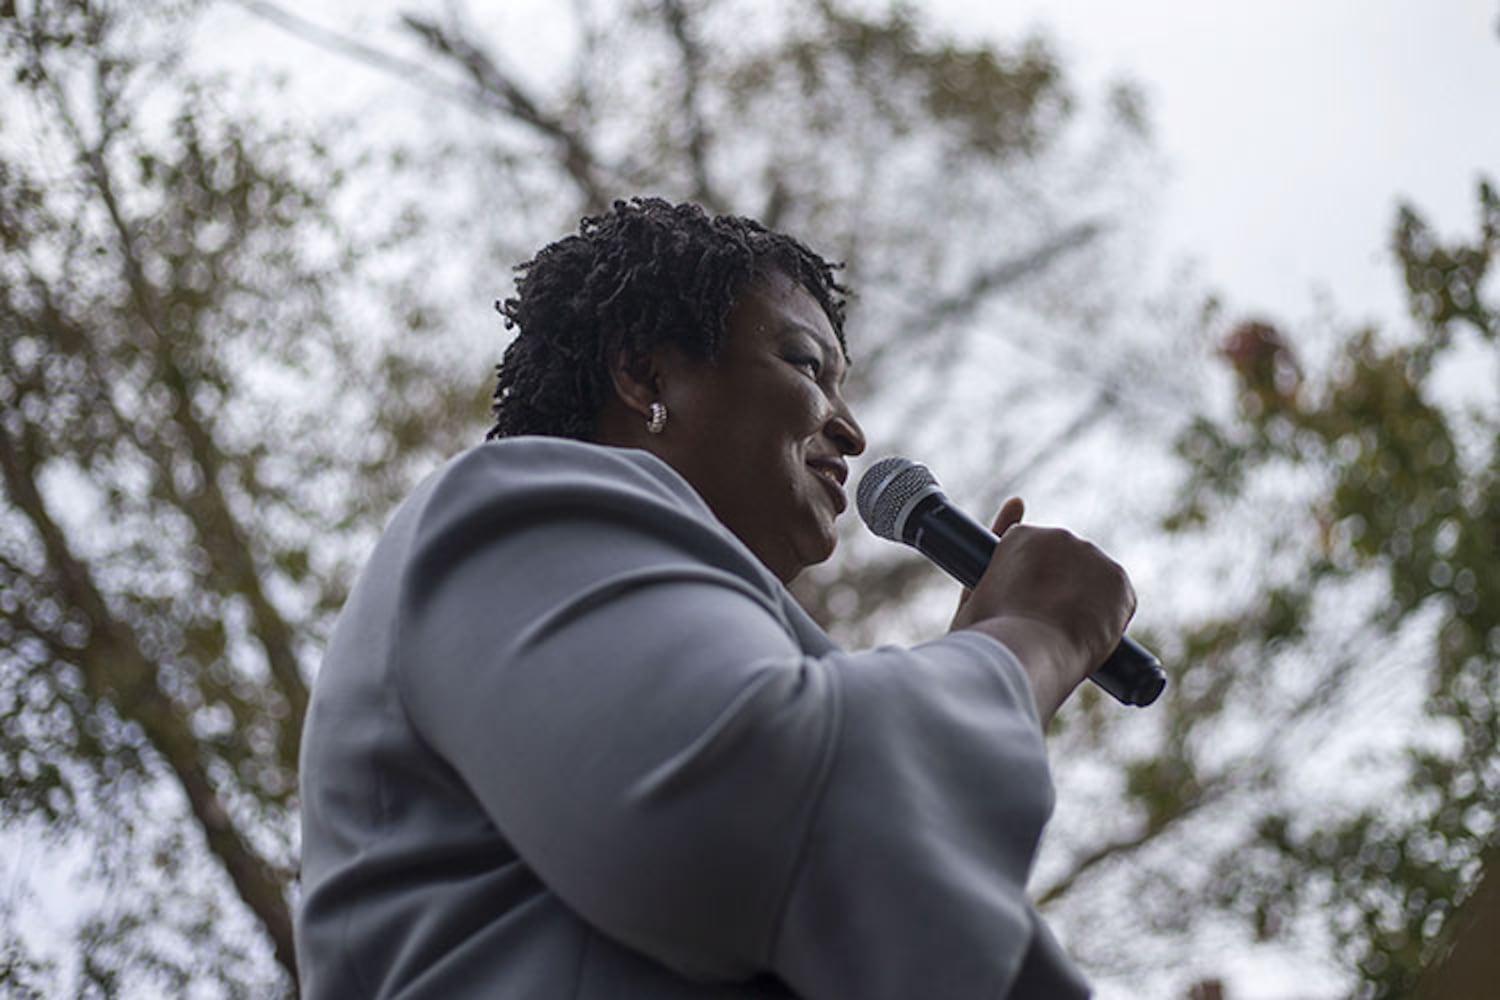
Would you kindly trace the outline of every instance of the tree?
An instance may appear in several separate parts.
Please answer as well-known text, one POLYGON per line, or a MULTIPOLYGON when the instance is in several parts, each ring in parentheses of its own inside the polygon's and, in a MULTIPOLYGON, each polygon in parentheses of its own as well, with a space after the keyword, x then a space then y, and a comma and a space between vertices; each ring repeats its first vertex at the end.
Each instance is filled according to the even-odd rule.
POLYGON ((1460 936, 1494 924, 1494 886, 1480 892, 1482 871, 1493 882, 1500 792, 1500 377, 1500 314, 1491 271, 1500 250, 1500 197, 1489 181, 1478 185, 1478 229, 1469 239, 1445 243, 1412 207, 1401 208, 1392 239, 1409 297, 1413 330, 1402 338, 1361 329, 1335 341, 1319 363, 1299 353, 1299 338, 1257 321, 1238 325, 1222 349, 1234 375, 1238 407, 1231 417, 1199 419, 1179 442, 1190 473, 1170 529, 1184 534, 1220 530, 1250 514, 1274 518, 1278 542, 1251 597, 1195 625, 1171 649, 1186 669, 1173 694, 1183 731, 1153 763, 1152 793, 1163 798, 1203 787, 1205 773, 1222 773, 1224 756, 1264 785, 1238 798, 1244 834, 1223 845, 1200 888, 1269 939, 1322 919, 1340 957, 1356 975, 1360 997, 1412 996, 1426 967, 1460 944, 1469 975, 1489 946, 1460 936), (1325 782, 1318 799, 1297 798, 1294 786, 1317 778, 1305 759, 1275 751, 1287 741, 1366 766, 1353 793, 1325 782), (1200 737, 1248 703, 1277 726, 1274 742, 1253 741, 1241 754, 1212 753, 1200 737), (1406 696, 1408 710, 1369 711, 1369 699, 1406 696), (1368 728, 1380 722, 1402 727, 1394 738, 1368 728), (1327 734, 1301 743, 1298 732, 1327 734))
MULTIPOLYGON (((5 69, 24 117, 0 129, 1 328, 0 462, 6 506, 0 512, 0 769, 6 824, 87 854, 87 890, 71 953, 40 951, 23 930, 27 899, 1 906, 0 980, 19 990, 244 995, 295 989, 288 909, 295 887, 295 763, 302 713, 320 645, 374 529, 416 475, 479 434, 486 380, 460 335, 431 336, 440 312, 421 293, 423 239, 396 210, 372 228, 346 203, 362 190, 395 200, 412 178, 365 159, 344 179, 347 155, 254 112, 222 83, 197 78, 182 57, 199 4, 188 1, 38 0, 1 5, 5 69)), ((1054 436, 1095 421, 1118 389, 1079 336, 1042 339, 1043 315, 1081 333, 1101 325, 1110 301, 1071 286, 1110 258, 1105 232, 1124 223, 1131 157, 1142 151, 1140 105, 1126 89, 1114 94, 1096 136, 1084 142, 1056 60, 1037 43, 1011 49, 944 38, 902 8, 869 14, 826 0, 791 3, 768 19, 764 6, 663 1, 605 16, 582 4, 569 76, 538 82, 509 71, 462 19, 408 15, 405 30, 419 54, 399 57, 321 32, 272 3, 239 2, 324 44, 405 73, 487 124, 445 139, 442 154, 509 198, 484 262, 499 271, 614 197, 650 191, 762 217, 845 259, 857 288, 861 393, 905 428, 882 436, 918 448, 959 407, 941 392, 967 366, 1006 354, 972 332, 1002 313, 1024 347, 990 391, 1026 383, 1068 386, 1069 412, 1043 420, 1054 436), (932 373, 925 397, 891 376, 918 364, 932 373), (817 141, 789 142, 785 122, 817 141)), ((871 558, 804 591, 810 605, 854 637, 859 619, 896 605, 920 577, 911 560, 871 558)))
POLYGON ((51 971, 83 992, 182 994, 211 983, 224 995, 265 995, 274 981, 295 982, 287 889, 296 867, 295 760, 316 645, 344 594, 359 535, 410 481, 406 464, 440 442, 431 413, 479 403, 478 378, 425 401, 394 391, 423 374, 419 360, 394 335, 401 323, 362 327, 383 300, 420 301, 362 271, 379 247, 355 255, 330 213, 340 180, 333 153, 223 107, 224 89, 183 75, 178 58, 195 4, 75 0, 4 5, 3 63, 10 90, 0 174, 0 359, 0 656, 0 783, 5 821, 87 853, 91 876, 70 969, 32 954, 15 906, 5 906, 5 972, 23 985, 51 971), (349 274, 364 274, 359 301, 350 297, 349 274))

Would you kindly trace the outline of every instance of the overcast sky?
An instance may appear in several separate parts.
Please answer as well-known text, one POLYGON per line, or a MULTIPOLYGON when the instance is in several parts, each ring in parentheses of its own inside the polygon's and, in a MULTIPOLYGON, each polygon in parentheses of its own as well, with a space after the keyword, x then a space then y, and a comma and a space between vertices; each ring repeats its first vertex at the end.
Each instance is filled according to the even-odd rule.
MULTIPOLYGON (((1314 313, 1315 295, 1326 292, 1343 318, 1390 321, 1404 315, 1402 294, 1385 244, 1398 200, 1412 200, 1448 234, 1472 231, 1475 185, 1482 172, 1500 181, 1500 0, 1003 0, 917 0, 944 29, 1012 42, 1027 33, 1042 33, 1062 58, 1069 78, 1084 101, 1098 97, 1111 79, 1130 78, 1143 89, 1168 182, 1156 195, 1151 286, 1191 261, 1198 284, 1222 293, 1235 313, 1258 312, 1287 323, 1314 313)), ((231 6, 219 9, 209 39, 235 36, 237 53, 210 42, 214 62, 276 51, 340 91, 392 85, 310 48, 231 6)), ((524 64, 553 57, 544 12, 556 9, 560 33, 568 8, 530 0, 468 0, 473 21, 495 28, 504 57, 524 64)), ((392 41, 399 11, 430 6, 411 0, 305 0, 287 7, 314 21, 382 45, 392 41)))
POLYGON ((1482 171, 1500 182, 1500 4, 1493 0, 1204 0, 1016 0, 978 5, 967 0, 927 0, 945 21, 1009 37, 1032 28, 1048 36, 1086 94, 1111 78, 1128 76, 1143 86, 1170 179, 1159 200, 1158 274, 1191 257, 1203 282, 1225 293, 1236 311, 1259 310, 1286 322, 1311 313, 1316 291, 1327 292, 1344 317, 1391 319, 1405 314, 1394 269, 1385 247, 1397 201, 1412 200, 1447 234, 1473 232, 1475 182, 1482 171))

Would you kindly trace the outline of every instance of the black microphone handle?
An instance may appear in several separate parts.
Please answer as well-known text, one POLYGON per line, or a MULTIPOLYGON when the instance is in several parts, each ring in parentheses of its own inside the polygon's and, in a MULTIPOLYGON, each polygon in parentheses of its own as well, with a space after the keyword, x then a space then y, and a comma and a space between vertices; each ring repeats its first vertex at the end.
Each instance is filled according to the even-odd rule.
MULTIPOLYGON (((939 493, 934 493, 919 503, 905 521, 905 542, 916 548, 965 586, 971 588, 977 584, 987 568, 999 539, 994 533, 974 520, 939 493), (931 516, 941 511, 943 516, 931 516)), ((1143 707, 1155 701, 1165 687, 1166 677, 1158 658, 1127 636, 1089 679, 1123 704, 1143 707)))

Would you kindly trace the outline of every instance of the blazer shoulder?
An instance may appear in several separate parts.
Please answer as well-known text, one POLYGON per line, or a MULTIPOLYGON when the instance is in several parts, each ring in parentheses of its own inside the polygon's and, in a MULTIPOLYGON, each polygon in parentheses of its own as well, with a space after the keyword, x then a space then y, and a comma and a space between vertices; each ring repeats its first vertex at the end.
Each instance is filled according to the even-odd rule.
POLYGON ((609 504, 629 501, 665 504, 697 518, 714 517, 694 488, 666 462, 643 450, 611 447, 561 438, 526 436, 487 442, 457 455, 432 476, 422 491, 428 504, 438 499, 457 500, 467 497, 487 503, 565 498, 571 504, 594 502, 609 504))

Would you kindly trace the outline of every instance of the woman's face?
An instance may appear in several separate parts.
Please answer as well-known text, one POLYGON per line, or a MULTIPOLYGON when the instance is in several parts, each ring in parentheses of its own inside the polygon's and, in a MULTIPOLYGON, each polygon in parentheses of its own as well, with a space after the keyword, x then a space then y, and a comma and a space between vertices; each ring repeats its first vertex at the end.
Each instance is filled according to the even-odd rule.
POLYGON ((651 442, 652 448, 695 486, 712 510, 784 583, 806 567, 829 558, 836 544, 835 520, 847 507, 845 456, 862 453, 866 439, 840 392, 848 368, 830 321, 814 297, 798 283, 778 273, 750 284, 740 295, 729 316, 718 362, 707 366, 674 353, 659 366, 661 398, 670 413, 664 433, 651 442))

